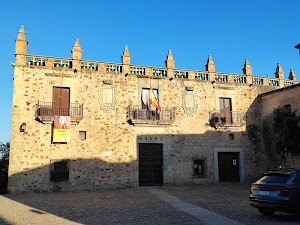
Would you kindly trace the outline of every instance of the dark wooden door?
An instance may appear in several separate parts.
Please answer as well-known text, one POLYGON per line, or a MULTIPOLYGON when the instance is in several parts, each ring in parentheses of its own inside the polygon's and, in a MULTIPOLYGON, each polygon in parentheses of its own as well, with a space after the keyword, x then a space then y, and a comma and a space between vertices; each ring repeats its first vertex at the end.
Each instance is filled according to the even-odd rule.
POLYGON ((142 186, 159 186, 163 185, 163 154, 162 148, 163 150, 163 145, 161 144, 139 144, 139 185, 142 186))
POLYGON ((232 122, 232 118, 231 113, 232 115, 232 109, 231 98, 226 98, 220 97, 222 98, 219 98, 220 107, 221 119, 225 121, 221 121, 223 122, 230 123, 232 122), (222 119, 223 118, 225 119, 222 119))
POLYGON ((240 181, 239 164, 239 153, 237 152, 219 152, 218 155, 219 178, 219 182, 238 182, 240 181))
POLYGON ((53 87, 53 95, 52 106, 53 114, 59 116, 69 116, 70 95, 70 90, 69 88, 61 87, 53 87))

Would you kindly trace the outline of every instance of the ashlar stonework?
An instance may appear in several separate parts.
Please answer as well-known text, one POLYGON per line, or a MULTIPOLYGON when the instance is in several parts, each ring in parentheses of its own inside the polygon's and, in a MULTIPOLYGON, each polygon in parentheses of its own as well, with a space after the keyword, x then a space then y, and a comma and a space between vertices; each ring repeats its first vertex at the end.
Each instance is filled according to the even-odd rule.
POLYGON ((8 192, 28 192, 96 190, 137 187, 147 185, 176 185, 192 183, 218 182, 222 180, 230 181, 235 175, 240 182, 250 181, 264 170, 264 158, 256 159, 256 146, 248 136, 247 127, 252 124, 259 126, 262 122, 260 118, 261 106, 257 98, 259 94, 288 85, 299 83, 293 73, 292 80, 283 80, 281 69, 278 78, 260 77, 254 75, 247 59, 242 74, 219 73, 215 71, 215 65, 210 54, 207 62, 206 71, 183 70, 175 68, 175 61, 170 49, 168 53, 165 68, 134 65, 130 63, 131 56, 126 45, 122 57, 122 63, 112 63, 90 60, 83 60, 81 47, 77 38, 72 50, 72 58, 53 57, 27 54, 27 42, 23 25, 16 41, 11 137, 8 192), (71 120, 69 142, 54 142, 54 126, 53 121, 55 116, 68 116, 71 120), (149 104, 150 85, 161 107, 161 111, 149 104))

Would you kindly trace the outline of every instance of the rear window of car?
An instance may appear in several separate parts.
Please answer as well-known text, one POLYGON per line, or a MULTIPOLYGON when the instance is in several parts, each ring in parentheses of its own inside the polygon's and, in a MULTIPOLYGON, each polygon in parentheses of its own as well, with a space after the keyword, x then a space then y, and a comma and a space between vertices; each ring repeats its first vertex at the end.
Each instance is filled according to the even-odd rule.
POLYGON ((269 174, 267 175, 266 175, 262 178, 260 180, 261 182, 270 183, 286 183, 290 176, 289 174, 269 174))

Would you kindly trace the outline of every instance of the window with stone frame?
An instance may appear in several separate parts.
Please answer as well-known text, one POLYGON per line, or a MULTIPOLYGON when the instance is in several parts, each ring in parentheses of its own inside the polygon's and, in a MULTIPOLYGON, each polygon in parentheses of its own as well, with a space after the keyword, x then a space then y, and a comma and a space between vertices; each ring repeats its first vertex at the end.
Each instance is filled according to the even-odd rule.
POLYGON ((50 166, 51 166, 50 182, 51 181, 69 181, 69 161, 68 159, 66 160, 51 160, 50 166))

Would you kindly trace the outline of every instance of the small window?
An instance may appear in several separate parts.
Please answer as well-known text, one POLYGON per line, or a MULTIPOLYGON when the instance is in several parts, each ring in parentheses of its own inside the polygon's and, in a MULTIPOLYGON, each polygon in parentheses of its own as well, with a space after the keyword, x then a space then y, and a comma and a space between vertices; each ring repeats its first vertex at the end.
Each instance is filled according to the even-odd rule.
POLYGON ((234 141, 234 134, 229 134, 229 139, 230 141, 234 141))
POLYGON ((194 160, 194 176, 200 176, 200 177, 205 175, 205 160, 194 160))
POLYGON ((291 104, 285 104, 284 107, 288 109, 291 109, 291 104))
POLYGON ((86 131, 79 131, 79 136, 81 140, 86 140, 86 131))
POLYGON ((51 170, 50 181, 69 181, 69 168, 68 161, 70 160, 58 160, 60 161, 55 160, 52 164, 51 162, 51 170))

